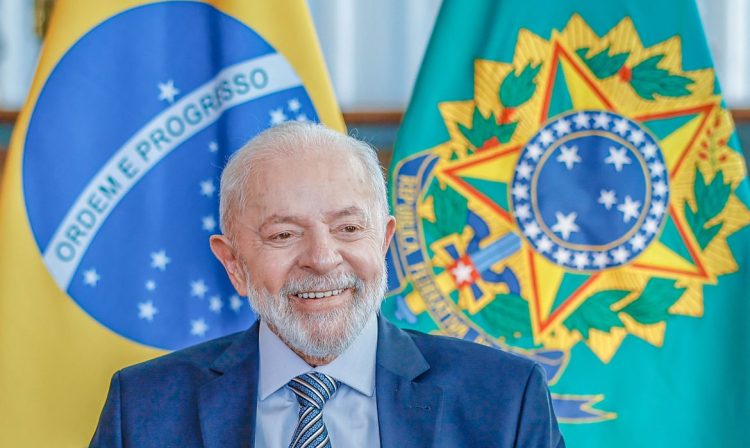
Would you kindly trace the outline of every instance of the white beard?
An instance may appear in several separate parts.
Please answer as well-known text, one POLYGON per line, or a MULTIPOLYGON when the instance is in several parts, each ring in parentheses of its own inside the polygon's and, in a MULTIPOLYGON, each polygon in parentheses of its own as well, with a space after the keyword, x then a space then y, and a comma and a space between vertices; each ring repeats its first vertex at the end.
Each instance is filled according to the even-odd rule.
POLYGON ((288 346, 297 352, 316 359, 335 358, 348 348, 359 335, 370 317, 379 311, 379 307, 387 288, 386 272, 384 264, 380 276, 369 283, 363 281, 351 273, 319 276, 312 275, 302 278, 287 281, 276 296, 265 290, 258 290, 251 284, 248 270, 244 269, 248 290, 248 297, 251 306, 260 319, 266 322, 288 346), (311 313, 304 313, 294 310, 288 296, 305 291, 326 291, 327 290, 353 288, 352 300, 343 306, 332 311, 311 313))

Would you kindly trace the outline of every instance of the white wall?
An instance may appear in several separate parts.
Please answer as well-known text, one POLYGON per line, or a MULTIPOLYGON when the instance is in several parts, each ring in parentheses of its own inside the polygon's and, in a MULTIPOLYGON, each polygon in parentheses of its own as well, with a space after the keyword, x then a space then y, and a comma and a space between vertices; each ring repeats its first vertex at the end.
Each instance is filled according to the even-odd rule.
MULTIPOLYGON (((344 110, 399 110, 406 107, 413 85, 441 0, 308 0, 337 96, 344 110)), ((731 107, 750 108, 750 0, 698 0, 699 6, 726 100, 731 107)), ((18 109, 23 102, 30 83, 39 47, 34 31, 33 0, 0 0, 0 109, 18 109)))
POLYGON ((750 108, 750 0, 698 0, 698 4, 722 89, 725 99, 730 107, 750 108))
POLYGON ((408 101, 417 72, 441 2, 436 0, 308 0, 338 99, 344 110, 354 110, 403 109, 408 101))
POLYGON ((34 0, 0 0, 0 109, 16 110, 20 108, 24 101, 31 82, 39 48, 38 40, 34 32, 34 12, 33 8, 34 0))

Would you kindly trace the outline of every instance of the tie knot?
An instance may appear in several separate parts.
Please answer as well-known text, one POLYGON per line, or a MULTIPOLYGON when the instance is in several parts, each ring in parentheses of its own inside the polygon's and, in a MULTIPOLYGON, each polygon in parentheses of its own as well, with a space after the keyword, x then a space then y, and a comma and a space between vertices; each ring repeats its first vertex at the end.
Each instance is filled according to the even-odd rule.
POLYGON ((299 404, 304 407, 313 407, 317 409, 322 409, 325 404, 337 390, 339 383, 335 379, 328 375, 314 371, 295 377, 287 384, 297 397, 299 404))

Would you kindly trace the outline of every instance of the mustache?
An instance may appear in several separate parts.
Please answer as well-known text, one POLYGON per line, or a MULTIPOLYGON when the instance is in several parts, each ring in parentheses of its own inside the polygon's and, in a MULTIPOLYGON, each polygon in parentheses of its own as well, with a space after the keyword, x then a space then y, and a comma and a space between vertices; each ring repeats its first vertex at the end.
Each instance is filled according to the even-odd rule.
POLYGON ((318 291, 325 291, 352 288, 358 290, 362 288, 364 283, 359 277, 352 273, 331 273, 323 275, 311 275, 289 279, 285 283, 280 290, 280 296, 296 295, 303 292, 318 291))

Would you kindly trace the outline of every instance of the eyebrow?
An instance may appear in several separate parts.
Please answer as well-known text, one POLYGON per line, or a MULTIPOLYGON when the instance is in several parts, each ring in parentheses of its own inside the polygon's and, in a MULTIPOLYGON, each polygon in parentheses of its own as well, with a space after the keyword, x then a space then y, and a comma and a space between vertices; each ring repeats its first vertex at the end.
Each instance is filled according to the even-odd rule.
MULTIPOLYGON (((367 220, 368 216, 364 209, 358 206, 351 206, 342 209, 329 212, 324 214, 326 221, 331 221, 352 216, 361 218, 367 220)), ((284 215, 274 214, 269 217, 260 225, 259 230, 263 230, 267 226, 275 224, 279 224, 290 223, 302 226, 305 220, 303 217, 295 215, 284 215)))

